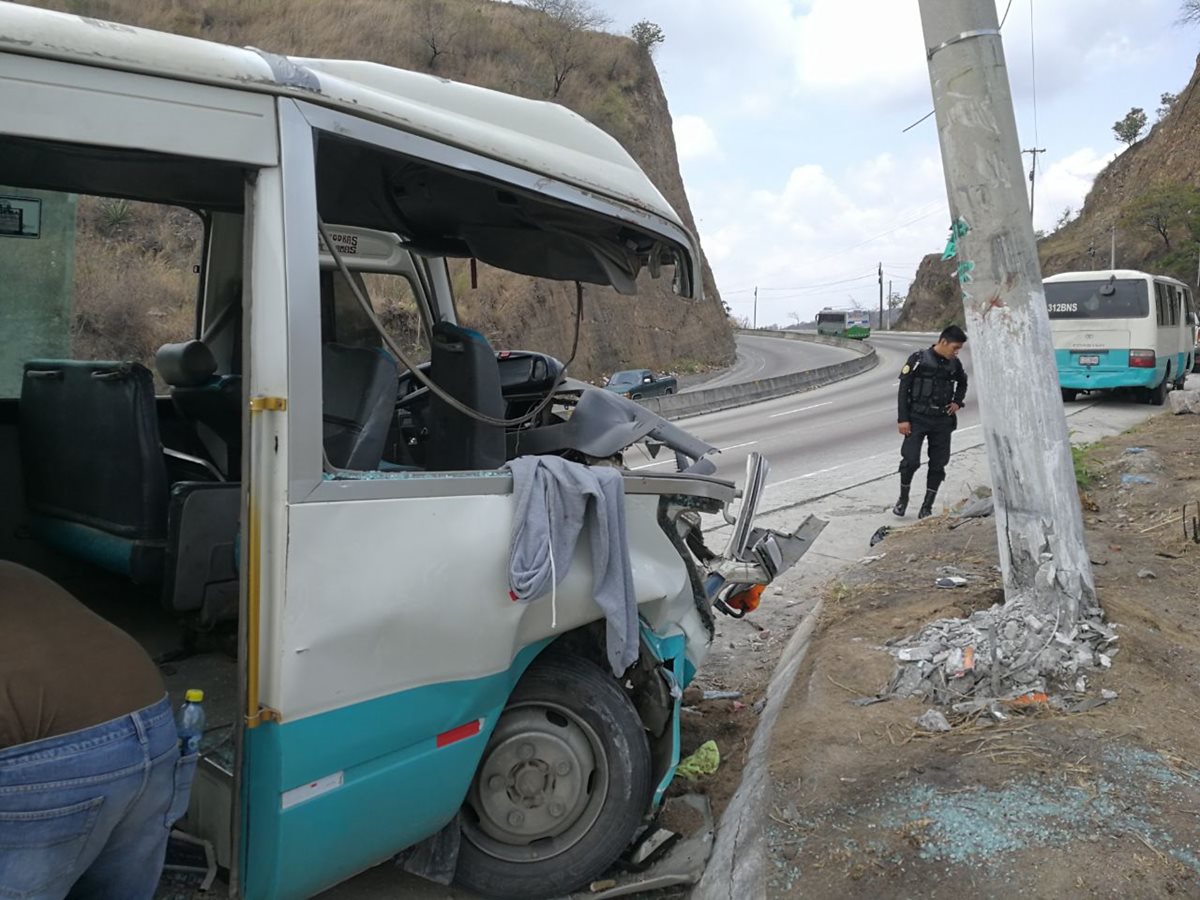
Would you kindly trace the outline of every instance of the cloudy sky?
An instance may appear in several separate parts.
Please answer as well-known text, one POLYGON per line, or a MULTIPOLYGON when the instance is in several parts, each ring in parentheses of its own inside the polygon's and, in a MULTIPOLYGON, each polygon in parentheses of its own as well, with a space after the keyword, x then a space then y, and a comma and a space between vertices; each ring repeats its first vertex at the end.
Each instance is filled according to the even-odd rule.
MULTIPOLYGON (((754 286, 758 287, 758 324, 789 323, 792 312, 808 320, 823 306, 878 305, 877 264, 897 292, 904 293, 923 254, 943 248, 949 221, 936 130, 932 117, 906 133, 904 129, 933 109, 916 0, 594 0, 619 32, 643 17, 661 25, 667 39, 655 52, 672 113, 683 174, 703 242, 723 297, 737 315, 752 316, 754 286)), ((1013 0, 1002 30, 1022 147, 1042 146, 1035 198, 1035 227, 1050 231, 1067 206, 1077 210, 1095 174, 1123 147, 1112 135, 1112 124, 1134 106, 1143 107, 1153 123, 1162 92, 1180 92, 1189 80, 1200 48, 1200 28, 1178 26, 1179 0, 1013 0)), ((996 0, 1003 16, 1009 0, 996 0)))

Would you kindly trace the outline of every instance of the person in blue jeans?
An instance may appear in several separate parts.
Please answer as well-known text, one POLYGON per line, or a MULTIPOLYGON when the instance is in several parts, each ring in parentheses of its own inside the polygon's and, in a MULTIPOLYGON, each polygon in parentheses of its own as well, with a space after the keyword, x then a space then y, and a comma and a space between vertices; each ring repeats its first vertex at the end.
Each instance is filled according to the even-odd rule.
POLYGON ((90 611, 50 579, 15 563, 0 562, 0 897, 27 900, 151 900, 161 875, 170 827, 186 810, 196 757, 180 758, 172 708, 159 671, 145 651, 131 637, 90 611))

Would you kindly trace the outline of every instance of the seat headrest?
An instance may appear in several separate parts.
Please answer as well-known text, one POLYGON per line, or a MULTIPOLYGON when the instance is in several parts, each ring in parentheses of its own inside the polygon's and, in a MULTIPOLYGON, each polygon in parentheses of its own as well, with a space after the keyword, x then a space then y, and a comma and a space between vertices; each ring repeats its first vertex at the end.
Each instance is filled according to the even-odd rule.
POLYGON ((210 348, 199 340, 190 340, 184 342, 165 344, 157 351, 155 361, 156 367, 160 375, 167 384, 173 387, 194 387, 207 383, 217 371, 217 362, 210 348))

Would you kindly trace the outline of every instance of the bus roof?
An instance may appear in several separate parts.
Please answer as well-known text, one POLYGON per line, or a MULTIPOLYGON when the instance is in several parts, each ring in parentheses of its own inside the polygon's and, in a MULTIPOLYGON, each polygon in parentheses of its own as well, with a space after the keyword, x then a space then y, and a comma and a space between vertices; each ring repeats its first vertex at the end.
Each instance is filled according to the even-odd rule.
POLYGON ((1141 279, 1150 278, 1166 282, 1183 287, 1188 287, 1184 283, 1170 276, 1158 275, 1138 270, 1124 269, 1110 269, 1106 270, 1096 270, 1065 272, 1044 278, 1044 282, 1052 283, 1057 282, 1106 281, 1113 277, 1123 280, 1141 279))
POLYGON ((655 215, 687 231, 680 218, 621 145, 613 137, 561 105, 531 100, 366 61, 290 58, 251 48, 239 48, 187 37, 9 3, 0 3, 0 53, 27 55, 235 89, 300 98, 367 118, 561 181, 655 215))

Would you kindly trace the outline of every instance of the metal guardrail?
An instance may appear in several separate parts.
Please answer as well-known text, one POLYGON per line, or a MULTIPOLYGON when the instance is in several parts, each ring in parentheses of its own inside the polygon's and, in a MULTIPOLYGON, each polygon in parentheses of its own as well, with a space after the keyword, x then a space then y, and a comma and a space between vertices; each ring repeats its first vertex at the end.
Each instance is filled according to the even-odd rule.
POLYGON ((773 337, 835 346, 860 354, 856 359, 791 374, 661 397, 643 399, 640 403, 667 419, 676 419, 728 409, 811 390, 844 380, 874 368, 879 363, 875 348, 864 342, 821 335, 788 331, 752 330, 737 330, 738 334, 773 337))

